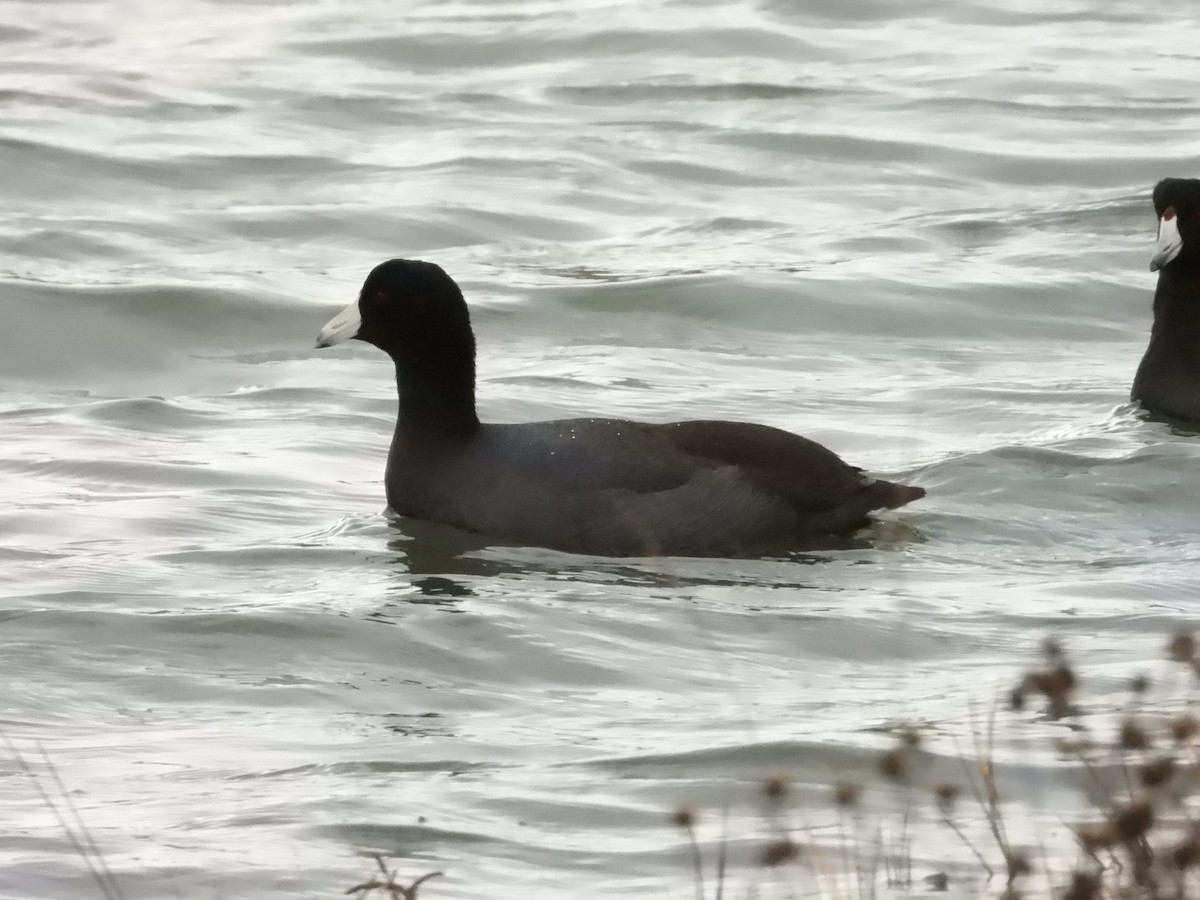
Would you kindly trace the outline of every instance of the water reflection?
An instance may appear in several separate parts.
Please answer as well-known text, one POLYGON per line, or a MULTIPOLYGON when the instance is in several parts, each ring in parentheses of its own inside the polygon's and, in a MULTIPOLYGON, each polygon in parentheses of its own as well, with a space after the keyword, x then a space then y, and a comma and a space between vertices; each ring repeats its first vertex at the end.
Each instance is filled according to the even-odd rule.
POLYGON ((687 558, 668 557, 614 558, 579 555, 538 548, 498 544, 485 537, 435 523, 389 515, 388 560, 398 579, 390 602, 453 607, 460 601, 491 593, 503 582, 522 581, 541 586, 580 586, 618 593, 622 590, 664 592, 673 597, 703 588, 734 588, 815 589, 816 583, 797 574, 828 564, 858 566, 878 563, 880 550, 899 549, 924 539, 913 526, 897 521, 878 522, 853 537, 824 538, 800 553, 755 559, 687 558))

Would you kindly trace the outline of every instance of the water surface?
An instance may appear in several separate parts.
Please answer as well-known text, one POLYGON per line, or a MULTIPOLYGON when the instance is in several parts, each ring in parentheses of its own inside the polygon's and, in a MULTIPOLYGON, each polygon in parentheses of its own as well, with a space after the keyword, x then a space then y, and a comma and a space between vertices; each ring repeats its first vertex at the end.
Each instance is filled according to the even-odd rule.
MULTIPOLYGON (((1197 175, 1200 65, 1186 3, 971 3, 597 2, 63 2, 0 0, 0 191, 0 544, 7 692, 0 725, 42 772, 34 742, 45 748, 128 896, 331 897, 368 876, 367 852, 387 853, 407 876, 443 869, 428 897, 690 896, 688 858, 667 817, 681 803, 707 810, 702 839, 715 844, 724 802, 739 881, 787 897, 788 881, 747 866, 765 833, 758 779, 789 772, 815 829, 834 821, 825 785, 868 777, 893 722, 925 724, 931 754, 947 766, 972 714, 1031 660, 1048 631, 1104 661, 1098 701, 1158 655, 1164 634, 1195 615, 1197 439, 1142 418, 1125 402, 1150 319, 1151 184, 1164 175, 1197 175), (310 349, 318 328, 353 297, 368 268, 393 255, 437 260, 465 287, 480 343, 479 411, 493 421, 598 414, 655 420, 724 417, 772 423, 824 442, 855 463, 926 486, 930 494, 855 547, 793 560, 608 560, 511 547, 385 516, 381 475, 396 408, 391 369, 369 346, 310 349)), ((94 896, 88 874, 26 778, 6 763, 2 897, 94 896)), ((1052 760, 1003 737, 996 753, 1015 764, 1009 795, 1031 821, 1058 828, 1063 803, 1052 760)), ((918 877, 966 854, 948 845, 943 859, 918 859, 918 877)))

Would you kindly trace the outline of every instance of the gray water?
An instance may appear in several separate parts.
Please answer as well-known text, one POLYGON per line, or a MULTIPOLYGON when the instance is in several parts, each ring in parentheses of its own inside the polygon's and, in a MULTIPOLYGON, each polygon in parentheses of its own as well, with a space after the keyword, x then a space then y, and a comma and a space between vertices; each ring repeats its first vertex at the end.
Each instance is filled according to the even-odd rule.
MULTIPOLYGON (((48 757, 129 897, 336 897, 372 872, 364 853, 387 853, 406 878, 443 869, 422 897, 692 896, 687 855, 668 814, 683 803, 707 810, 702 838, 711 851, 725 802, 738 884, 785 897, 789 886, 751 865, 764 828, 755 783, 775 771, 791 775, 815 824, 831 821, 826 784, 867 778, 892 722, 924 724, 932 753, 951 760, 972 714, 1031 660, 1047 632, 1105 660, 1097 692, 1116 696, 1124 673, 1155 664, 1165 634, 1195 615, 1198 440, 1140 417, 1126 396, 1150 323, 1151 184, 1164 175, 1200 175, 1200 62, 1191 3, 1071 2, 545 2, 0 0, 0 584, 5 687, 0 726, 45 779, 48 757), (352 298, 370 266, 394 255, 436 260, 464 286, 479 337, 480 414, 501 422, 595 413, 655 420, 722 417, 771 423, 822 441, 856 464, 926 486, 928 499, 887 517, 860 546, 784 561, 609 560, 512 547, 386 516, 381 477, 396 407, 390 364, 367 345, 311 350, 319 326, 352 298)), ((98 895, 32 782, 4 757, 0 896, 18 898, 98 895)), ((1032 821, 1060 822, 1048 758, 1015 777, 1010 798, 1032 821)), ((1034 750, 1002 740, 996 752, 1011 761, 1034 750)))

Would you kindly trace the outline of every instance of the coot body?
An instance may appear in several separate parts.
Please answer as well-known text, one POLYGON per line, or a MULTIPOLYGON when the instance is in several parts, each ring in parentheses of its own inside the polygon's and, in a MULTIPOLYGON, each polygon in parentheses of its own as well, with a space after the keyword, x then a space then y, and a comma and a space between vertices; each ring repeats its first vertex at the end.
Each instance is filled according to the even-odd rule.
POLYGON ((1200 179, 1167 178, 1159 182, 1153 191, 1153 201, 1158 221, 1158 240, 1151 262, 1151 270, 1159 272, 1153 307, 1153 322, 1149 344, 1134 377, 1131 397, 1149 411, 1172 418, 1200 424, 1200 179))
POLYGON ((331 321, 318 336, 318 348, 356 337, 388 352, 396 366, 400 409, 385 476, 388 504, 401 515, 448 524, 506 541, 598 555, 755 556, 798 549, 819 536, 848 534, 865 525, 872 510, 898 507, 924 496, 923 489, 872 478, 818 443, 770 426, 724 421, 687 421, 660 425, 601 417, 513 424, 481 424, 475 412, 475 345, 467 306, 457 285, 440 267, 426 262, 398 259, 379 264, 366 279, 358 300, 331 321))

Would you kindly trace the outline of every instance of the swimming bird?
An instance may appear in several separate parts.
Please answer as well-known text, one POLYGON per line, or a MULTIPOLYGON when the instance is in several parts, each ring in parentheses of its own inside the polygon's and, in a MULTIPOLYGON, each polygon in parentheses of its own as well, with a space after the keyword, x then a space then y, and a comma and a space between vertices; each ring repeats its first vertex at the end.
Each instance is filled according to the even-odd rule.
POLYGON ((1158 221, 1157 243, 1149 267, 1159 273, 1153 305, 1154 318, 1149 344, 1134 377, 1131 397, 1149 411, 1177 419, 1200 422, 1200 179, 1167 178, 1156 184, 1153 193, 1153 203, 1158 221))
POLYGON ((385 483, 388 505, 400 515, 447 524, 507 542, 606 556, 758 556, 798 549, 819 536, 849 534, 867 523, 870 511, 900 507, 925 495, 924 489, 873 478, 816 442, 767 425, 705 420, 655 424, 606 418, 582 418, 512 424, 481 423, 475 407, 475 342, 467 305, 457 284, 435 263, 394 258, 373 268, 356 299, 321 330, 315 345, 322 349, 352 338, 372 344, 394 360, 399 393, 399 413, 387 463, 385 483))

